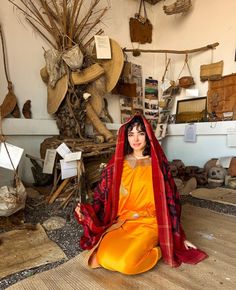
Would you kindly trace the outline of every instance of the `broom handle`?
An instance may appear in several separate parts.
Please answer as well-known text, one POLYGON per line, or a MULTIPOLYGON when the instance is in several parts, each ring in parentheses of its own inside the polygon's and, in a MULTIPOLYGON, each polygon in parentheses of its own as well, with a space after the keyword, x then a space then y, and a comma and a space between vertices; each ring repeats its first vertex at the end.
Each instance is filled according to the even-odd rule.
POLYGON ((3 56, 4 68, 6 79, 8 83, 10 83, 9 74, 8 76, 7 67, 6 54, 6 50, 5 48, 3 34, 1 24, 0 26, 0 32, 2 47, 3 56))

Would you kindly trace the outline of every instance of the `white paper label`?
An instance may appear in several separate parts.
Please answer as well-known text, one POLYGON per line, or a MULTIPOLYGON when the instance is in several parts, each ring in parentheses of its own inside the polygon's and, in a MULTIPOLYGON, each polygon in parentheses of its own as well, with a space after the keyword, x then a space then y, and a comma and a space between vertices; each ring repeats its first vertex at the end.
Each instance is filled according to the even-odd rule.
POLYGON ((65 160, 63 159, 60 160, 61 170, 61 179, 64 179, 72 177, 77 175, 77 161, 65 162, 65 160))
POLYGON ((19 163, 23 153, 24 149, 21 148, 5 142, 5 144, 3 143, 0 144, 0 167, 6 168, 12 170, 16 169, 19 163), (11 159, 14 167, 13 169, 10 159, 10 158, 12 158, 11 159), (8 155, 7 150, 10 153, 8 155), (6 151, 6 148, 7 146, 7 149, 6 151), (10 157, 9 159, 9 156, 10 154, 10 157))
POLYGON ((63 143, 59 146, 58 146, 56 150, 59 155, 63 158, 64 158, 66 154, 71 153, 71 151, 65 143, 63 143))
POLYGON ((66 154, 64 158, 65 162, 75 161, 76 160, 80 160, 81 158, 81 156, 82 152, 80 151, 76 152, 66 154))
POLYGON ((94 36, 95 40, 95 44, 96 48, 97 59, 111 59, 111 52, 110 41, 108 36, 104 36, 96 35, 94 36))
POLYGON ((56 150, 54 149, 47 149, 46 152, 46 154, 43 166, 43 173, 50 174, 54 173, 53 172, 54 165, 56 156, 56 150))

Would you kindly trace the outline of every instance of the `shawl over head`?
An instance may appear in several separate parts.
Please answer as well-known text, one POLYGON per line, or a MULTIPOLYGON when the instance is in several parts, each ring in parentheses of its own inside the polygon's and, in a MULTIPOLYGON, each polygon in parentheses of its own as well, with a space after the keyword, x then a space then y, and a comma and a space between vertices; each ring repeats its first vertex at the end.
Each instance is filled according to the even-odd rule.
POLYGON ((153 177, 153 185, 158 227, 158 236, 164 262, 173 267, 179 266, 182 262, 186 263, 195 264, 206 258, 207 254, 198 249, 186 249, 184 245, 186 238, 180 222, 181 209, 180 200, 174 181, 171 175, 167 159, 155 136, 150 124, 142 115, 135 115, 126 123, 121 126, 119 130, 115 154, 107 165, 102 174, 101 180, 94 192, 94 197, 93 204, 82 204, 81 209, 84 219, 80 221, 76 212, 75 215, 79 223, 83 224, 84 233, 80 240, 80 244, 83 249, 91 249, 97 242, 106 229, 116 222, 119 200, 119 192, 123 167, 125 136, 125 129, 127 125, 134 117, 138 117, 142 119, 146 130, 147 136, 150 142, 151 148, 152 173, 153 177))

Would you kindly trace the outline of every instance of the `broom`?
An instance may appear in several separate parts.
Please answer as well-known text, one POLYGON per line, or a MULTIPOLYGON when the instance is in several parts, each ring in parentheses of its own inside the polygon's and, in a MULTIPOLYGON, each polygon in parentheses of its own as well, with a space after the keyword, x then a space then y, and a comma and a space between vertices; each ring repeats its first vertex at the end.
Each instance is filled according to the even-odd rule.
POLYGON ((10 82, 9 76, 7 70, 6 52, 5 47, 3 35, 1 25, 0 26, 0 34, 2 45, 3 60, 4 64, 4 69, 6 78, 8 85, 8 92, 4 99, 2 104, 0 106, 1 114, 1 118, 3 118, 5 117, 13 111, 16 106, 17 102, 17 100, 13 90, 13 86, 11 80, 10 82))

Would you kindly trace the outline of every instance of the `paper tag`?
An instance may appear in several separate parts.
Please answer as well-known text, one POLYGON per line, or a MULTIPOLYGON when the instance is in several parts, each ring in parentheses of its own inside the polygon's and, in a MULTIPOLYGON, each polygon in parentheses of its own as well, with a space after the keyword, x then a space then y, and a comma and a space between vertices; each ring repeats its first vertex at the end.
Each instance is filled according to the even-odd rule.
POLYGON ((24 149, 21 148, 5 142, 6 146, 2 142, 0 145, 0 167, 6 168, 12 170, 16 169, 17 168, 23 153, 24 149), (11 159, 14 167, 13 169, 10 159, 10 158, 12 158, 11 159), (10 153, 8 155, 7 150, 10 153), (8 148, 7 149, 6 151, 6 147, 8 148), (10 154, 10 157, 9 159, 9 156, 10 154))
POLYGON ((108 36, 95 35, 94 37, 95 39, 95 43, 96 49, 97 59, 111 59, 111 52, 110 41, 108 36))
POLYGON ((66 154, 64 158, 65 162, 75 161, 76 160, 80 160, 81 158, 81 156, 82 152, 80 151, 76 152, 66 154))
POLYGON ((189 124, 185 126, 184 141, 187 142, 196 142, 196 124, 189 124))
POLYGON ((63 143, 59 146, 58 146, 56 150, 59 155, 63 158, 64 158, 66 154, 71 153, 71 151, 65 143, 63 143))
POLYGON ((230 133, 232 134, 227 134, 227 146, 232 147, 236 147, 236 133, 230 133))
POLYGON ((43 173, 50 174, 54 173, 53 172, 54 165, 56 156, 56 150, 54 149, 47 149, 46 152, 46 154, 43 166, 43 173))
POLYGON ((77 175, 77 161, 65 162, 65 160, 63 159, 60 160, 61 170, 61 179, 64 179, 72 177, 77 175))

